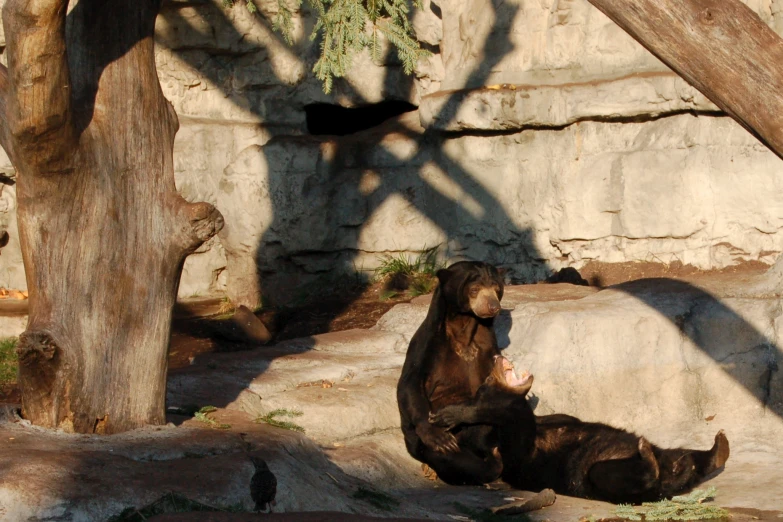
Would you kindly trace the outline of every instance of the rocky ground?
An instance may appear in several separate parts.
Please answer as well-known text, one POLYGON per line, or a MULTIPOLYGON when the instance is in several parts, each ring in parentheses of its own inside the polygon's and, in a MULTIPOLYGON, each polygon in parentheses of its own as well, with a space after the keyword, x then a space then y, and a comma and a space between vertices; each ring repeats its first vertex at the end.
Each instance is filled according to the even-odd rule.
MULTIPOLYGON (((160 510, 220 508, 218 513, 170 513, 159 520, 253 520, 252 515, 230 512, 251 510, 250 482, 255 470, 250 456, 263 457, 278 480, 276 516, 263 518, 283 520, 292 512, 312 512, 309 520, 349 520, 346 515, 464 520, 485 518, 484 509, 530 493, 512 491, 498 483, 486 488, 457 488, 424 478, 418 464, 406 454, 400 434, 394 390, 409 338, 425 315, 429 296, 390 305, 374 326, 289 339, 243 351, 204 352, 171 371, 167 396, 172 413, 169 425, 110 437, 73 435, 37 429, 16 417, 12 406, 5 406, 0 427, 0 520, 108 520, 124 512, 127 521, 135 510, 146 516, 160 510), (216 411, 192 417, 193 410, 212 405, 216 411), (268 423, 288 422, 287 429, 268 423)), ((717 429, 726 429, 733 453, 724 471, 708 481, 719 489, 715 503, 731 509, 735 520, 780 520, 783 516, 783 380, 778 366, 783 357, 780 338, 783 316, 778 297, 743 294, 753 272, 639 281, 601 288, 561 284, 508 287, 497 329, 504 352, 518 367, 530 368, 536 376, 534 403, 539 413, 563 412, 632 429, 665 446, 708 447, 717 429)), ((560 496, 555 504, 531 515, 536 520, 608 519, 614 517, 614 506, 560 496)))

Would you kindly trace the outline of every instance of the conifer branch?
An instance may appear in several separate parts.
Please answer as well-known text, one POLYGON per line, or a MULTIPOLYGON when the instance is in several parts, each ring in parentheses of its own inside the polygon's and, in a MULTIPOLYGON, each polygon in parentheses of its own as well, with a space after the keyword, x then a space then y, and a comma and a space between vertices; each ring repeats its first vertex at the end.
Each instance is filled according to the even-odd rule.
MULTIPOLYGON (((379 32, 383 35, 396 50, 406 75, 412 73, 419 59, 426 57, 431 53, 422 49, 414 34, 410 16, 412 7, 422 8, 421 0, 307 0, 316 14, 316 22, 309 39, 320 40, 321 53, 313 68, 315 76, 323 82, 324 92, 328 94, 332 90, 334 78, 344 77, 350 69, 354 55, 368 48, 372 58, 376 63, 380 61, 382 52, 379 32)), ((301 8, 302 0, 278 0, 278 9, 271 22, 273 30, 279 32, 287 43, 293 44, 293 13, 301 8)), ((256 7, 251 0, 246 0, 247 8, 255 13, 256 7)), ((225 6, 232 7, 237 0, 222 0, 225 6)))

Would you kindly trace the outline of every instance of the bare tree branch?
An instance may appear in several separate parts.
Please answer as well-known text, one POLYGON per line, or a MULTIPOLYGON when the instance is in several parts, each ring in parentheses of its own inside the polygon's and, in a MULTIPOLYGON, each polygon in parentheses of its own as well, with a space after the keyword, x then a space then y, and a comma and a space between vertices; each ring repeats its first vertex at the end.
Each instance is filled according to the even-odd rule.
POLYGON ((24 163, 33 167, 24 171, 40 171, 45 174, 65 170, 67 163, 67 153, 73 149, 75 135, 72 124, 71 91, 65 40, 65 25, 68 0, 8 0, 3 9, 3 21, 7 37, 8 67, 8 84, 6 102, 6 117, 7 129, 14 142, 13 147, 24 149, 24 163))
POLYGON ((783 40, 749 8, 738 0, 588 0, 651 52, 767 145, 779 156, 783 157, 783 81, 783 40))

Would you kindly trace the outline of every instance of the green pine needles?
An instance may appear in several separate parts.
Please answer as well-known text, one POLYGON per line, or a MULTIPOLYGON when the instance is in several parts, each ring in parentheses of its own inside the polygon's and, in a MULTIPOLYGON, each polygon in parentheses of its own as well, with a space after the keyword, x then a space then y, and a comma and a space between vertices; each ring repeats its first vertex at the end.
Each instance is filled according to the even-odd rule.
POLYGON ((204 406, 194 413, 194 418, 208 425, 213 428, 218 429, 229 429, 232 427, 228 424, 220 423, 208 417, 208 414, 217 411, 217 408, 213 406, 204 406))
POLYGON ((280 428, 303 433, 306 432, 304 428, 292 422, 278 419, 278 417, 298 417, 303 415, 303 412, 297 410, 279 409, 275 409, 265 415, 257 417, 255 420, 256 423, 265 423, 280 428))
MULTIPOLYGON (((246 6, 249 12, 253 13, 257 12, 257 6, 253 2, 253 0, 245 0, 246 6)), ((233 7, 237 0, 222 0, 223 6, 229 8, 233 7)))
MULTIPOLYGON (((411 7, 422 8, 421 0, 307 0, 310 6, 317 14, 317 20, 309 39, 313 41, 320 39, 321 54, 313 69, 316 77, 322 81, 325 93, 331 93, 334 78, 344 77, 350 69, 353 56, 366 48, 370 50, 373 61, 379 62, 382 57, 380 34, 395 47, 406 74, 411 74, 420 58, 427 57, 430 53, 422 48, 414 36, 410 16, 411 7)), ((303 0, 278 0, 278 10, 272 21, 272 26, 290 45, 293 41, 293 13, 300 8, 303 0)), ((253 13, 257 9, 251 0, 246 0, 247 7, 253 13)), ((232 7, 237 0, 222 0, 227 7, 232 7)))
POLYGON ((695 490, 688 495, 674 497, 670 500, 664 500, 657 502, 643 503, 642 506, 621 505, 616 508, 615 515, 620 518, 635 521, 661 521, 670 520, 677 521, 712 520, 727 519, 729 515, 728 511, 718 506, 704 504, 705 501, 714 499, 716 492, 716 487, 711 487, 705 490, 695 490))

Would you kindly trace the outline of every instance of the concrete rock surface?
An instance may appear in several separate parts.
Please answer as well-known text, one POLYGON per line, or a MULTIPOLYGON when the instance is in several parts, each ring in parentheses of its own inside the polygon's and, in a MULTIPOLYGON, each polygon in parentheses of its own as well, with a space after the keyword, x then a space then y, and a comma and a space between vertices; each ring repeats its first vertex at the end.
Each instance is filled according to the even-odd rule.
MULTIPOLYGON (((249 481, 254 471, 250 455, 263 457, 278 480, 277 512, 332 511, 368 515, 444 519, 461 514, 458 504, 475 510, 505 503, 504 497, 529 495, 495 483, 491 489, 451 487, 424 479, 418 462, 407 455, 400 432, 395 390, 408 340, 427 312, 429 295, 390 310, 373 329, 330 333, 240 352, 198 355, 193 365, 170 373, 167 402, 171 406, 217 406, 207 422, 171 417, 178 424, 112 436, 70 435, 34 428, 6 410, 0 428, 0 520, 104 520, 130 507, 142 509, 169 493, 220 509, 250 509, 249 481), (273 426, 288 421, 288 430, 273 426)), ((560 284, 507 287, 496 329, 503 352, 520 368, 531 369, 536 378, 531 401, 538 413, 567 413, 636 431, 660 446, 709 447, 716 432, 724 428, 731 443, 731 456, 724 470, 707 481, 718 488, 718 505, 768 511, 775 517, 783 511, 783 381, 780 370, 780 300, 761 296, 730 297, 733 286, 746 281, 725 278, 690 280, 645 280, 604 289, 560 284)), ((553 506, 532 515, 535 520, 576 520, 584 516, 609 517, 612 505, 561 496, 553 506)))

